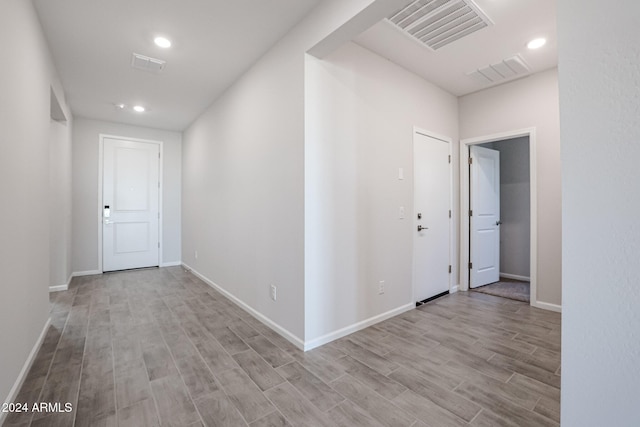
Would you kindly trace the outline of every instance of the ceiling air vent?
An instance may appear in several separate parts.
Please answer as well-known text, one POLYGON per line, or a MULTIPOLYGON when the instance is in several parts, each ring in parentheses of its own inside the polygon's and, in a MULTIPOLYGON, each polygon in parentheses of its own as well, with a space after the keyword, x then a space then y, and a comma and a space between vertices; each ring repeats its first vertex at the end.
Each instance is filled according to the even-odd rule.
POLYGON ((414 38, 434 50, 438 49, 494 23, 470 0, 416 0, 389 17, 389 21, 414 38))
POLYGON ((157 74, 164 70, 166 62, 162 60, 149 57, 141 54, 133 53, 132 58, 131 66, 134 68, 157 74))
POLYGON ((515 55, 515 56, 505 59, 500 62, 486 66, 472 71, 466 74, 477 82, 486 85, 506 81, 529 73, 530 69, 520 55, 515 55))

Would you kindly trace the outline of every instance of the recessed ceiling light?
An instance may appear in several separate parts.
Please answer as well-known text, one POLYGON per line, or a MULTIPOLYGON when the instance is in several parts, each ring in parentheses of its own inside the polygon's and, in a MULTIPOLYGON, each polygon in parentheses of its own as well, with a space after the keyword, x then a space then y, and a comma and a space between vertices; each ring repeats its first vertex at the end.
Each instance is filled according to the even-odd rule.
POLYGON ((141 113, 145 111, 145 108, 143 106, 137 105, 133 107, 134 111, 141 113))
POLYGON ((530 49, 537 49, 545 45, 546 43, 546 39, 544 38, 536 38, 527 43, 527 47, 530 49))
POLYGON ((126 105, 121 103, 119 104, 115 104, 115 106, 117 109, 121 109, 121 110, 125 108, 126 105))
POLYGON ((171 47, 171 41, 164 37, 156 37, 154 40, 155 44, 160 47, 163 48, 167 48, 171 47))

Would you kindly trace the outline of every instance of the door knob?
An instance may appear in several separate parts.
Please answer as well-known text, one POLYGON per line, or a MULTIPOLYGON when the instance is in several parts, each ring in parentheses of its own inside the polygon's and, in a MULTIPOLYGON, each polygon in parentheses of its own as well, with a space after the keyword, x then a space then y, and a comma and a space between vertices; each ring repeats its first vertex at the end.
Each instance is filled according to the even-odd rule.
POLYGON ((500 221, 496 221, 496 226, 500 226, 502 223, 502 221, 498 220, 500 221))
POLYGON ((420 231, 428 229, 428 227, 423 227, 422 225, 418 225, 417 228, 418 232, 420 232, 420 231))

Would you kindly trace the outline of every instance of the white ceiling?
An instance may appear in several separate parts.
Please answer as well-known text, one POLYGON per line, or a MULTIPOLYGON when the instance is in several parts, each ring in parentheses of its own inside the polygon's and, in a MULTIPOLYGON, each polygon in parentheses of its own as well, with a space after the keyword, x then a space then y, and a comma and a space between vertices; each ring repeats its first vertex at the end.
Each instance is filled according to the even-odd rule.
POLYGON ((183 130, 270 47, 307 14, 321 0, 33 0, 51 50, 73 113, 79 116, 171 130, 183 130), (168 61, 165 70, 158 75, 130 68, 132 52, 168 61), (149 111, 138 115, 129 110, 118 110, 113 106, 118 103, 144 105, 149 111), (154 45, 153 40, 156 35, 165 35, 173 41, 173 47, 165 50, 154 45))
MULTIPOLYGON (((116 122, 180 131, 184 129, 270 47, 322 0, 54 0, 33 0, 74 115, 116 122), (158 75, 131 68, 132 52, 168 61, 165 70, 158 75), (170 50, 154 46, 153 37, 164 34, 174 42, 170 50), (143 105, 149 110, 141 115, 129 109, 119 110, 113 104, 143 105)), ((555 0, 474 0, 495 24, 434 51, 405 35, 385 19, 354 39, 357 43, 404 67, 458 96, 488 87, 475 82, 466 73, 520 53, 534 73, 557 66, 555 0), (530 52, 525 46, 526 42, 537 36, 546 36, 550 42, 542 49, 530 52)))
POLYGON ((491 64, 497 63, 519 53, 531 69, 530 74, 557 66, 556 23, 556 0, 474 0, 475 4, 493 21, 495 25, 485 28, 434 51, 405 34, 387 20, 380 22, 359 36, 354 40, 359 44, 419 75, 455 95, 459 96, 492 86, 479 84, 465 74, 491 64), (527 48, 526 43, 535 37, 545 37, 549 40, 544 47, 534 51, 527 48))

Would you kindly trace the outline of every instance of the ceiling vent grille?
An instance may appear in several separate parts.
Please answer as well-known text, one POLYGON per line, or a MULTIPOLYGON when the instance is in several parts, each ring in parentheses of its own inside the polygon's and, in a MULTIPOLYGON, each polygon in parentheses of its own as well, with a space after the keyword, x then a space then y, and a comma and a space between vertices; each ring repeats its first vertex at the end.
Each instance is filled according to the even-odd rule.
POLYGON ((389 17, 389 21, 411 36, 432 49, 437 50, 451 43, 490 25, 494 23, 470 0, 416 0, 389 17))
POLYGON ((530 68, 519 54, 515 56, 505 59, 500 62, 486 66, 472 71, 466 74, 477 82, 486 85, 505 81, 530 73, 530 68))
POLYGON ((165 64, 166 66, 166 61, 158 59, 135 53, 133 53, 132 58, 131 66, 134 68, 157 74, 164 70, 165 64))

